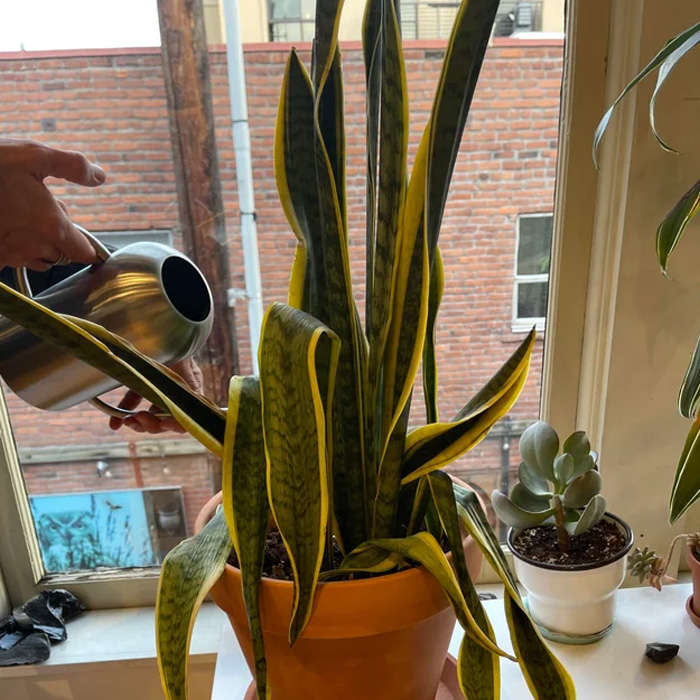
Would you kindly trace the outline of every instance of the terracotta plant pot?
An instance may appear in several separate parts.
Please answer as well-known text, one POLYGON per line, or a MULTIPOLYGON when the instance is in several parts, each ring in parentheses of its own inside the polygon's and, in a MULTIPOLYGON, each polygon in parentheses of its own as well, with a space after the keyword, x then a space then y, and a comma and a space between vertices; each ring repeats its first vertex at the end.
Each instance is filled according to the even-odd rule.
POLYGON ((692 575, 693 592, 686 604, 686 610, 692 622, 698 627, 700 627, 700 563, 689 549, 686 548, 686 561, 692 575))
MULTIPOLYGON (((455 623, 455 617, 440 584, 421 567, 367 580, 319 583, 310 623, 292 648, 288 641, 293 589, 291 582, 262 578, 261 613, 269 680, 273 696, 285 700, 355 700, 359 698, 389 700, 434 700, 455 623)), ((211 598, 227 613, 252 674, 253 662, 250 634, 243 600, 240 571, 228 564, 222 576, 211 590, 211 598)), ((470 537, 464 542, 467 564, 472 578, 479 575, 483 555, 470 537)), ((205 505, 195 522, 195 534, 212 517, 222 497, 219 493, 205 505)))
POLYGON ((611 630, 614 622, 616 592, 626 576, 626 556, 633 544, 633 535, 629 526, 616 516, 606 513, 605 518, 615 523, 626 538, 625 546, 617 553, 604 561, 591 564, 566 565, 542 563, 526 557, 512 545, 520 530, 511 529, 506 540, 514 556, 515 574, 527 592, 527 604, 531 615, 545 637, 556 642, 571 644, 588 644, 599 640, 611 630))

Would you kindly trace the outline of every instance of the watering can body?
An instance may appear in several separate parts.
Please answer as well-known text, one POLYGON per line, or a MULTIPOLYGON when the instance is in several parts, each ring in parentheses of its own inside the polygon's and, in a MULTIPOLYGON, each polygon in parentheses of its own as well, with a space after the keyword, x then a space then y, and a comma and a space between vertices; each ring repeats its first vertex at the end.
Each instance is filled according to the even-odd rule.
MULTIPOLYGON (((196 353, 205 343, 213 325, 213 305, 210 289, 200 271, 186 256, 171 247, 152 242, 132 243, 111 254, 91 238, 102 261, 73 274, 35 297, 36 301, 56 312, 89 320, 126 339, 147 356, 164 364, 180 361, 196 353)), ((0 317, 0 375, 14 393, 33 406, 48 410, 62 410, 93 399, 119 386, 118 382, 6 319, 0 317)))

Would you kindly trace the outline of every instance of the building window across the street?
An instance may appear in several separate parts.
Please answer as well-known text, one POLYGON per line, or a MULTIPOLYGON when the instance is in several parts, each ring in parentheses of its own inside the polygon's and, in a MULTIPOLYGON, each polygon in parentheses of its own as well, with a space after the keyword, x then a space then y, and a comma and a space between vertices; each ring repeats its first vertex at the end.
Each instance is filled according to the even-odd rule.
POLYGON ((270 40, 285 42, 310 41, 314 38, 314 25, 316 0, 268 0, 269 26, 270 40))
POLYGON ((543 330, 546 316, 552 232, 552 213, 522 215, 518 218, 513 301, 513 331, 525 331, 536 325, 539 330, 543 330))

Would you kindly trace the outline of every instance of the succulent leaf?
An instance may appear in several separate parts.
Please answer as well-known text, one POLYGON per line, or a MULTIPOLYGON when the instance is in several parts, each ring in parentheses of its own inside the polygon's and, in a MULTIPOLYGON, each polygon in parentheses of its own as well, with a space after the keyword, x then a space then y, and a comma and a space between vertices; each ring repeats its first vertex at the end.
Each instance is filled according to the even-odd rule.
POLYGON ((511 501, 518 506, 530 512, 542 512, 550 509, 550 501, 548 496, 542 496, 536 495, 531 492, 521 483, 514 486, 511 492, 510 497, 511 501))
POLYGON ((519 482, 527 491, 536 496, 546 496, 551 497, 552 493, 548 483, 541 475, 530 468, 523 462, 521 462, 518 470, 519 482))
POLYGON ((543 421, 537 421, 526 429, 520 437, 519 450, 522 458, 529 468, 538 473, 542 477, 550 481, 554 482, 553 464, 559 450, 559 438, 553 428, 543 421))
POLYGON ((590 455, 590 443, 584 431, 576 431, 569 436, 564 442, 562 449, 562 451, 571 455, 576 463, 590 455))
POLYGON ((604 497, 597 493, 589 502, 577 522, 573 523, 567 523, 566 528, 569 533, 574 536, 582 534, 599 522, 605 513, 606 507, 606 501, 604 497))
POLYGON ((590 470, 596 470, 596 465, 594 455, 596 453, 591 453, 580 459, 575 461, 572 479, 576 478, 590 470))
POLYGON ((571 480, 574 473, 575 464, 573 456, 571 454, 564 452, 555 459, 553 468, 555 477, 559 486, 557 490, 559 492, 564 490, 571 480))
POLYGON ((658 556, 654 550, 649 549, 646 545, 643 549, 635 548, 628 557, 627 564, 628 572, 641 583, 647 578, 655 574, 661 567, 663 562, 662 558, 658 556))
POLYGON ((516 528, 522 528, 535 527, 542 524, 553 512, 549 510, 541 512, 530 512, 514 504, 509 498, 498 491, 494 491, 492 495, 492 505, 496 514, 506 525, 516 528))
POLYGON ((585 507, 593 497, 599 493, 602 487, 602 479, 600 475, 597 471, 590 469, 583 474, 572 481, 564 492, 562 500, 566 507, 576 509, 585 507))

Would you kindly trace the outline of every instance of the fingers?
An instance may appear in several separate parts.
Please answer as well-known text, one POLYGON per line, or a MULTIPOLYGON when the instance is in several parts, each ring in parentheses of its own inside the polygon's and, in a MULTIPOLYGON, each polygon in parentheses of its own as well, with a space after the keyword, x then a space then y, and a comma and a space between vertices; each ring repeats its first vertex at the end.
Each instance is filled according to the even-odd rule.
MULTIPOLYGON (((119 408, 129 411, 133 411, 139 406, 142 401, 142 397, 134 391, 128 390, 118 405, 119 408)), ((117 417, 111 417, 109 423, 110 429, 117 431, 125 422, 125 420, 117 417)))
POLYGON ((43 146, 44 151, 38 169, 39 176, 43 178, 50 176, 63 179, 87 187, 95 187, 104 183, 106 179, 106 174, 102 168, 96 164, 91 162, 81 153, 74 151, 66 151, 43 146))
POLYGON ((96 252, 86 237, 74 227, 66 215, 62 211, 60 219, 60 236, 58 244, 61 254, 71 261, 88 264, 95 262, 97 258, 96 252))

